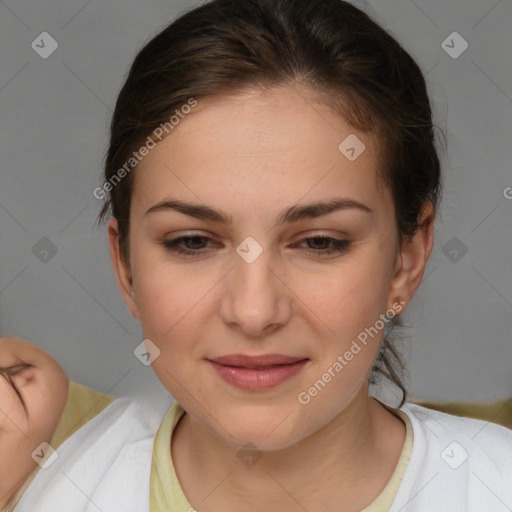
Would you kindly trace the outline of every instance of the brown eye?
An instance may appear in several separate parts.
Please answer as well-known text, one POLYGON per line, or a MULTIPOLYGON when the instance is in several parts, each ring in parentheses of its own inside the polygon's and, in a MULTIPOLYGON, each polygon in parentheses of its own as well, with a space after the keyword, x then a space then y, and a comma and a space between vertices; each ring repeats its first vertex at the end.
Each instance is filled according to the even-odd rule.
POLYGON ((188 256, 196 256, 204 254, 210 251, 204 251, 205 243, 213 239, 200 235, 195 235, 193 236, 183 236, 173 239, 164 241, 163 244, 166 250, 188 256), (182 248, 184 244, 186 248, 182 248))
POLYGON ((336 253, 342 253, 347 251, 349 247, 351 242, 347 240, 341 240, 330 237, 320 236, 315 236, 304 238, 301 242, 308 242, 308 248, 312 248, 316 250, 306 251, 310 254, 316 255, 316 256, 320 255, 336 253), (309 242, 314 241, 313 244, 309 242), (321 248, 316 249, 319 246, 321 248))

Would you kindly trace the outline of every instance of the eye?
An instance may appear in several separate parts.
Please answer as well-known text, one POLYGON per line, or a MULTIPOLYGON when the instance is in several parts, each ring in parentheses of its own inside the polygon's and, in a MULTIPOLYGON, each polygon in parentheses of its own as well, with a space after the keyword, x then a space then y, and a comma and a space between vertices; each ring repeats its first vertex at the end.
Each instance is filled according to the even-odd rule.
POLYGON ((347 240, 342 240, 330 237, 318 235, 313 236, 305 238, 300 242, 307 242, 309 247, 311 247, 309 242, 314 241, 316 242, 312 246, 316 246, 315 250, 306 252, 315 256, 321 255, 325 255, 335 253, 342 253, 347 251, 349 247, 351 242, 347 240))
POLYGON ((193 236, 184 236, 178 237, 174 239, 164 241, 163 245, 168 251, 188 256, 197 256, 211 251, 198 251, 204 247, 197 247, 200 246, 204 246, 205 241, 213 240, 209 237, 200 235, 195 235, 193 236), (183 243, 187 246, 184 250, 183 248, 183 243))
MULTIPOLYGON (((192 236, 183 236, 169 240, 165 240, 162 244, 166 250, 179 254, 192 257, 197 257, 212 251, 210 250, 204 250, 209 242, 214 240, 209 237, 201 235, 194 235, 192 236)), ((305 251, 312 256, 319 256, 335 253, 342 253, 347 251, 351 242, 347 240, 342 240, 330 237, 317 235, 317 236, 308 237, 301 240, 301 243, 308 242, 308 247, 313 250, 305 251), (309 243, 314 242, 312 247, 309 243)))

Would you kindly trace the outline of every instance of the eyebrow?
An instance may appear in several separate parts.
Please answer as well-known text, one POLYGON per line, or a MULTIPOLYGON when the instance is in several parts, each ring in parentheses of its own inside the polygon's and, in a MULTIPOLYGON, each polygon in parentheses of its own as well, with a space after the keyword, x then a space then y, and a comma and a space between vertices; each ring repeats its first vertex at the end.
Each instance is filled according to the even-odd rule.
MULTIPOLYGON (((334 198, 332 199, 312 203, 305 205, 293 205, 281 213, 277 219, 277 224, 293 223, 306 218, 316 218, 322 216, 327 215, 336 211, 354 209, 368 213, 374 213, 371 208, 357 200, 345 198, 334 198)), ((217 210, 207 205, 188 203, 178 200, 166 199, 149 208, 144 215, 165 211, 176 211, 195 218, 205 220, 209 220, 227 225, 233 225, 233 217, 220 210, 217 210)))

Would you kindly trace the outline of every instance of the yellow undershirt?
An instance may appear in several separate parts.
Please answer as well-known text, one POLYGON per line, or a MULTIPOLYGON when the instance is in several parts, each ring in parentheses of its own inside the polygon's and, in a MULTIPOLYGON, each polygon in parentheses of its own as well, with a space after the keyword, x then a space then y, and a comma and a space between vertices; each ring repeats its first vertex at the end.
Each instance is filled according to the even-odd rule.
MULTIPOLYGON (((179 403, 175 402, 166 414, 156 436, 153 451, 150 490, 150 512, 191 512, 195 510, 189 503, 182 490, 176 474, 171 455, 171 437, 175 427, 185 411, 179 403)), ((402 411, 387 408, 393 413, 402 418, 406 425, 406 437, 400 457, 394 472, 389 482, 376 499, 361 512, 384 512, 389 510, 395 497, 410 457, 413 441, 412 427, 408 418, 402 411)))

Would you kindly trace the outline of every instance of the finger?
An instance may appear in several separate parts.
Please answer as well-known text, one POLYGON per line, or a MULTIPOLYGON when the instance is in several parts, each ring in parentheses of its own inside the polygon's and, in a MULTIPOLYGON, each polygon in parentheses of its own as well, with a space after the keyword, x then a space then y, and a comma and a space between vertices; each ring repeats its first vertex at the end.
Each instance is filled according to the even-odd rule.
POLYGON ((1 422, 0 429, 6 428, 6 423, 12 423, 16 424, 23 413, 22 404, 14 388, 8 378, 4 373, 0 373, 0 414, 1 422))
POLYGON ((0 375, 2 375, 7 381, 15 392, 22 405, 24 409, 26 414, 28 415, 28 410, 24 400, 20 392, 10 376, 10 374, 15 373, 28 366, 29 365, 21 365, 17 367, 12 367, 5 370, 0 371, 0 375))
POLYGON ((5 373, 10 374, 10 375, 22 370, 23 369, 32 365, 27 364, 23 364, 21 365, 13 366, 4 368, 0 366, 0 373, 5 373))

